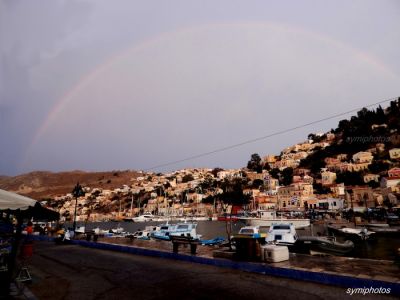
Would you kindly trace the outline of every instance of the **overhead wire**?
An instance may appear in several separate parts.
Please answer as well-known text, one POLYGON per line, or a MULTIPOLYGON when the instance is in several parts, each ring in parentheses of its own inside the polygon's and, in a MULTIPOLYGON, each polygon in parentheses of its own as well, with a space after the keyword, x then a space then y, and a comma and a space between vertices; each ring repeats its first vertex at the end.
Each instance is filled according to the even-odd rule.
POLYGON ((245 145, 263 140, 279 135, 293 131, 316 124, 339 117, 346 115, 350 113, 358 111, 362 109, 371 107, 395 100, 400 99, 399 97, 395 97, 383 100, 370 104, 360 107, 349 110, 345 112, 339 113, 320 119, 310 122, 289 128, 271 133, 266 135, 251 139, 241 142, 206 152, 191 156, 181 159, 161 164, 145 169, 144 171, 148 171, 178 164, 184 162, 194 160, 203 157, 233 149, 234 148, 240 147, 245 145))

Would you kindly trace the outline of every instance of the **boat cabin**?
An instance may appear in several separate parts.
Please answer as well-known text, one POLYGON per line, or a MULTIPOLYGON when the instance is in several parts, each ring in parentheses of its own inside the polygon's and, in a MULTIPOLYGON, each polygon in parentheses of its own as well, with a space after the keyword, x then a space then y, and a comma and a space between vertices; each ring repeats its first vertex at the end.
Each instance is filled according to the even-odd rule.
POLYGON ((282 245, 293 245, 296 241, 298 238, 294 225, 290 223, 274 223, 270 228, 267 235, 266 242, 270 243, 274 243, 282 245))

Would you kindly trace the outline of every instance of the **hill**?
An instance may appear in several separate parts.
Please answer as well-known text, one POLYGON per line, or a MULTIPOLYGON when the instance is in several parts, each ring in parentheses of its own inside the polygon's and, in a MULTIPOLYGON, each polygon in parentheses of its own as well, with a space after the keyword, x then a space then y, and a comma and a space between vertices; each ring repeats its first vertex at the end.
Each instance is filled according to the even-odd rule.
POLYGON ((138 177, 140 173, 133 171, 128 170, 124 171, 94 172, 75 171, 63 172, 56 173, 44 171, 37 171, 12 177, 4 176, 0 176, 0 188, 6 190, 15 192, 19 194, 31 197, 37 200, 40 200, 53 197, 59 195, 64 195, 71 192, 77 182, 85 186, 93 188, 113 189, 123 186, 124 184, 129 185, 132 179, 138 177))

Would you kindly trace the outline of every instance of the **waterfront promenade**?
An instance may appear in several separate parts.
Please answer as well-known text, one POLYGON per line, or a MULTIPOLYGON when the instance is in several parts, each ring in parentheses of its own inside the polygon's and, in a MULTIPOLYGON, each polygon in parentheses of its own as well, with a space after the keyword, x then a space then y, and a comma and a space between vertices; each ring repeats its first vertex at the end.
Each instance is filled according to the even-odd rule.
POLYGON ((348 295, 345 288, 336 287, 257 274, 248 273, 236 270, 173 260, 135 255, 110 251, 86 248, 75 245, 57 245, 47 242, 35 242, 34 255, 30 263, 30 268, 33 278, 33 282, 29 288, 38 299, 231 299, 336 299, 340 298, 365 299, 395 299, 394 297, 378 295, 348 295))

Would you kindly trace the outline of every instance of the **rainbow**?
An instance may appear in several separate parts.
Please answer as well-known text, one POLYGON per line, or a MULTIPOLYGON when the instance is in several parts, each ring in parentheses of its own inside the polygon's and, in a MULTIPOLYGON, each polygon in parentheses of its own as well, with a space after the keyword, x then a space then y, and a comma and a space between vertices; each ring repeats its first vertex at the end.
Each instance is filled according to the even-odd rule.
POLYGON ((198 31, 208 29, 214 29, 220 27, 238 28, 249 27, 273 27, 277 29, 293 33, 306 34, 318 40, 326 43, 330 45, 351 51, 356 57, 377 68, 398 78, 400 77, 381 62, 371 55, 325 35, 285 24, 270 22, 249 22, 247 23, 222 23, 210 24, 164 32, 156 36, 133 45, 122 51, 112 56, 105 62, 97 66, 88 73, 83 75, 72 88, 65 93, 55 104, 50 111, 33 136, 25 152, 24 159, 21 160, 21 167, 27 160, 27 158, 33 147, 39 142, 41 138, 51 126, 51 125, 63 111, 65 107, 69 105, 73 98, 93 80, 114 64, 122 60, 127 56, 146 49, 146 48, 156 44, 161 41, 182 33, 192 34, 198 31))

